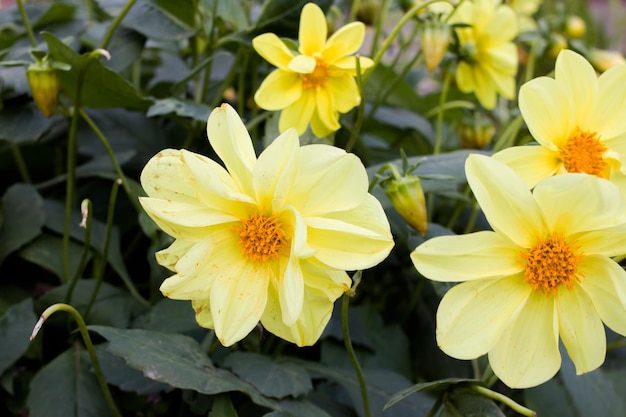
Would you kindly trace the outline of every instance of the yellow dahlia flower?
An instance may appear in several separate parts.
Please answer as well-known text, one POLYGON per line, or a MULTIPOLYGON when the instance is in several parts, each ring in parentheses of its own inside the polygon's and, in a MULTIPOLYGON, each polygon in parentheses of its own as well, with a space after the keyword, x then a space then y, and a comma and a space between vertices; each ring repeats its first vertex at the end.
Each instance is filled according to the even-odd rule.
POLYGON ((368 192, 368 177, 360 160, 354 155, 332 146, 319 144, 300 147, 296 131, 291 129, 282 134, 257 157, 249 135, 236 112, 226 104, 212 112, 208 120, 207 131, 210 143, 226 168, 206 157, 184 150, 167 149, 154 156, 146 165, 141 175, 141 183, 149 197, 141 198, 141 204, 150 217, 168 234, 176 239, 171 246, 157 253, 157 262, 177 273, 163 281, 160 290, 171 299, 191 300, 199 325, 214 329, 222 345, 229 346, 246 336, 260 321, 267 330, 298 345, 310 345, 316 342, 330 317, 334 301, 350 288, 351 281, 345 271, 368 268, 382 261, 389 253, 393 244, 388 222, 379 201, 368 192))
POLYGON ((461 3, 449 19, 449 23, 465 24, 470 26, 456 28, 456 32, 459 40, 459 50, 461 61, 458 66, 456 74, 456 81, 460 90, 466 93, 474 93, 481 105, 488 109, 493 109, 496 104, 497 93, 511 100, 515 97, 515 76, 517 72, 518 58, 517 47, 512 41, 518 33, 516 15, 507 5, 495 5, 493 0, 468 0, 461 3))
POLYGON ((564 50, 557 56, 554 79, 544 76, 531 80, 521 87, 519 95, 520 110, 531 134, 541 146, 530 146, 512 147, 496 153, 494 157, 510 166, 521 176, 528 186, 532 187, 542 179, 552 175, 568 172, 581 172, 609 179, 619 185, 626 193, 626 167, 622 165, 622 158, 626 157, 626 72, 626 65, 614 67, 597 77, 593 67, 581 55, 569 50, 564 50))
POLYGON ((466 281, 455 286, 445 294, 438 308, 436 333, 439 346, 447 354, 459 359, 472 359, 487 353, 492 369, 501 380, 512 388, 532 387, 548 380, 560 369, 559 335, 579 374, 591 371, 604 363, 606 340, 603 323, 616 332, 626 336, 626 273, 611 257, 623 253, 626 246, 626 205, 617 187, 610 182, 590 175, 572 174, 551 177, 538 184, 532 193, 521 179, 506 165, 485 156, 473 154, 468 157, 465 167, 468 181, 493 230, 458 236, 444 236, 431 239, 416 248, 410 256, 419 272, 432 280, 450 282, 466 281))
MULTIPOLYGON (((361 99, 355 79, 356 71, 356 59, 353 55, 360 47, 365 37, 365 25, 360 22, 353 22, 341 28, 327 40, 327 22, 321 9, 315 3, 307 3, 302 10, 299 29, 299 54, 291 50, 273 33, 262 34, 253 39, 253 46, 259 54, 277 68, 261 84, 255 95, 255 101, 261 108, 272 111, 282 110, 279 121, 279 129, 281 133, 293 126, 301 135, 310 123, 314 135, 320 137, 325 137, 339 129, 339 113, 345 113, 359 104, 361 99)), ((362 56, 359 61, 362 71, 372 66, 374 61, 362 56)))

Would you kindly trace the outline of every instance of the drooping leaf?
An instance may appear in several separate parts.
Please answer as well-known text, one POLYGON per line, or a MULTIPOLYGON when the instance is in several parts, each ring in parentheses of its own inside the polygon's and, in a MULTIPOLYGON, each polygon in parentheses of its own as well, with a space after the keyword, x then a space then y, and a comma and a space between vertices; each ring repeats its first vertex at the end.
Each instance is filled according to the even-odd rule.
POLYGON ((171 97, 165 99, 155 100, 154 104, 148 109, 147 116, 152 117, 160 115, 175 114, 183 117, 187 117, 205 123, 212 109, 203 104, 186 100, 182 100, 171 97))
POLYGON ((263 395, 279 399, 289 396, 296 397, 303 395, 310 391, 312 388, 310 377, 306 371, 300 366, 294 363, 276 363, 266 356, 250 352, 234 352, 228 356, 224 362, 224 366, 229 367, 237 376, 251 384, 260 391, 263 395))
POLYGON ((217 395, 213 403, 209 417, 237 417, 238 415, 235 409, 229 396, 225 395, 217 395))
MULTIPOLYGON (((195 33, 195 30, 169 11, 169 7, 163 7, 162 3, 148 0, 138 0, 133 6, 123 20, 122 25, 137 31, 149 38, 161 40, 176 41, 187 39, 195 33)), ((176 6, 181 8, 190 7, 193 3, 187 0, 176 2, 176 6)))
POLYGON ((163 298, 152 306, 149 311, 134 320, 133 327, 149 330, 157 330, 162 332, 175 333, 185 333, 199 328, 195 318, 195 314, 189 301, 174 300, 167 298, 163 298))
POLYGON ((36 322, 37 318, 33 311, 33 302, 31 298, 28 298, 19 303, 12 305, 0 318, 0 352, 3 352, 0 356, 0 374, 10 367, 27 349, 30 342, 29 337, 36 322))
MULTIPOLYGON (((61 282, 64 280, 64 270, 62 253, 63 249, 62 238, 44 233, 24 247, 19 253, 20 257, 41 267, 52 272, 59 278, 61 282)), ((83 250, 83 246, 71 241, 68 248, 69 253, 70 269, 71 275, 73 277, 79 265, 83 250)), ((89 253, 87 260, 92 257, 89 253)))
POLYGON ((271 413, 265 415, 265 417, 331 417, 330 415, 316 404, 310 401, 301 399, 293 400, 295 399, 286 399, 279 402, 279 406, 285 411, 274 411, 271 413))
MULTIPOLYGON (((46 118, 32 102, 23 105, 7 106, 0 110, 0 139, 5 140, 13 144, 30 143, 34 142, 38 139, 53 126, 56 118, 46 118)), ((0 67, 0 78, 4 70, 0 67)))
POLYGON ((444 407, 439 417, 456 417, 460 415, 467 417, 505 417, 505 415, 499 407, 491 400, 476 394, 466 393, 452 393, 444 402, 444 407))
POLYGON ((449 378, 441 380, 419 383, 398 392, 391 397, 385 406, 385 410, 390 407, 417 392, 446 390, 452 385, 473 382, 480 382, 476 380, 457 378, 449 378))
POLYGON ((4 260, 6 256, 13 252, 32 240, 40 234, 45 218, 42 198, 33 186, 24 184, 15 184, 8 189, 2 198, 2 212, 3 222, 0 228, 0 263, 4 260))

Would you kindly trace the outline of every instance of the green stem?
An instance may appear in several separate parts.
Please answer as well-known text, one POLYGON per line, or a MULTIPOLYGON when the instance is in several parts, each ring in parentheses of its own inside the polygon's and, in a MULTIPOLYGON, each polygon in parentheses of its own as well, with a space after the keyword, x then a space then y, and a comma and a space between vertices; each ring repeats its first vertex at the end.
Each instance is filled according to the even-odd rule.
POLYGON ((348 319, 348 310, 350 297, 349 293, 344 293, 342 301, 342 326, 344 342, 347 352, 350 358, 359 382, 362 400, 363 400, 364 412, 365 417, 371 417, 371 414, 368 397, 367 387, 362 370, 355 353, 350 337, 348 319))
POLYGON ((507 148, 514 145, 515 138, 517 135, 523 123, 523 119, 521 114, 514 119, 508 125, 504 131, 499 137, 497 142, 493 145, 492 150, 496 152, 502 149, 507 148))
POLYGON ((106 33, 102 41, 100 48, 106 49, 112 38, 115 31, 123 19, 130 10, 136 1, 137 0, 129 0, 114 20, 109 28, 106 33))
POLYGON ((121 179, 117 179, 113 184, 111 189, 107 217, 105 236, 102 253, 102 258, 100 261, 96 270, 95 276, 96 284, 88 304, 85 311, 85 317, 89 317, 90 311, 96 299, 98 292, 103 280, 105 268, 106 268, 108 255, 108 251, 111 233, 113 226, 113 221, 118 190, 121 183, 122 183, 121 179))
POLYGON ((23 181, 28 184, 31 184, 32 182, 28 169, 24 161, 20 148, 15 144, 11 144, 10 147, 13 157, 21 176, 23 181))
POLYGON ((360 6, 360 0, 352 0, 348 20, 351 22, 355 20, 360 6))
POLYGON ((31 26, 27 15, 24 7, 23 0, 15 0, 23 23, 32 48, 37 46, 37 42, 35 38, 33 30, 31 26))
POLYGON ((611 350, 619 348, 626 347, 626 338, 623 337, 621 338, 613 341, 607 344, 606 348, 607 352, 611 350))
POLYGON ((538 417, 536 412, 521 405, 516 402, 510 398, 500 393, 496 392, 484 387, 477 385, 471 385, 470 389, 479 394, 483 396, 500 402, 510 408, 514 411, 522 415, 530 417, 538 417))
POLYGON ((383 0, 381 5, 380 10, 376 18, 375 29, 373 38, 371 46, 371 51, 370 55, 374 55, 378 46, 379 40, 383 30, 383 26, 386 22, 386 17, 389 6, 390 0, 383 0))
POLYGON ((443 402, 443 397, 441 396, 439 396, 436 401, 431 408, 425 417, 434 417, 437 413, 439 410, 443 402))
POLYGON ((350 152, 353 147, 356 143, 361 126, 362 126, 364 111, 365 100, 363 98, 363 82, 362 78, 360 62, 360 58, 358 54, 355 56, 356 68, 356 79, 360 98, 360 102, 357 110, 357 114, 355 122, 352 130, 351 135, 345 147, 345 152, 350 152))
POLYGON ((469 219, 468 220, 466 226, 464 230, 464 234, 470 233, 473 229, 474 228, 478 213, 479 209, 479 207, 478 203, 474 203, 471 210, 469 219))
POLYGON ((80 226, 85 228, 85 235, 83 249, 77 270, 76 270, 68 288, 65 299, 65 303, 70 304, 74 289, 85 266, 90 249, 90 244, 91 228, 93 216, 92 211, 92 202, 86 198, 81 205, 81 210, 83 218, 83 221, 80 226))
POLYGON ((446 100, 451 80, 452 71, 446 68, 439 102, 436 125, 436 133, 434 145, 433 154, 436 155, 441 152, 442 135, 443 125, 443 116, 445 109, 444 104, 446 100))
POLYGON ((31 342, 35 338, 46 319, 58 311, 65 311, 70 313, 73 317, 77 324, 93 365, 94 371, 99 384, 101 388, 105 399, 113 415, 117 417, 123 417, 113 399, 103 374, 92 342, 88 333, 84 319, 75 308, 67 304, 57 303, 47 308, 41 315, 39 320, 36 324, 30 337, 31 342))

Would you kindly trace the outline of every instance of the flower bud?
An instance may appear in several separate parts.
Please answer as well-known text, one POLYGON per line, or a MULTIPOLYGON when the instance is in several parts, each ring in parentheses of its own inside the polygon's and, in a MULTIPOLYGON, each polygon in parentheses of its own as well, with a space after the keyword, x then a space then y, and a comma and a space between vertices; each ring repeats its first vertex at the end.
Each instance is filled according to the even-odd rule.
POLYGON ((598 72, 603 72, 614 66, 622 65, 626 65, 626 60, 620 52, 616 51, 597 49, 593 48, 590 52, 588 57, 591 64, 595 67, 598 72))
POLYGON ((550 43, 548 49, 548 53, 551 58, 556 58, 563 49, 567 48, 568 44, 567 39, 562 35, 558 33, 553 33, 550 39, 550 43))
POLYGON ((579 38, 583 37, 586 31, 586 24, 584 20, 580 16, 574 15, 570 15, 565 22, 565 32, 569 37, 574 38, 579 38))
POLYGON ((464 118, 459 127, 459 139, 463 147, 469 149, 481 149, 489 144, 495 132, 495 128, 491 120, 480 113, 476 113, 471 116, 464 118))
POLYGON ((427 68, 431 72, 438 66, 447 50, 450 40, 451 35, 450 28, 445 22, 439 21, 428 21, 424 23, 420 39, 420 43, 424 56, 427 68))
POLYGON ((30 65, 27 69, 26 73, 35 103, 44 116, 49 117, 55 114, 61 85, 59 75, 56 69, 48 59, 44 59, 30 65))
POLYGON ((403 217, 406 222, 423 236, 426 232, 428 227, 426 207, 424 194, 419 177, 415 176, 407 176, 400 178, 392 179, 385 188, 386 194, 396 210, 403 217))
POLYGON ((373 25, 377 17, 380 13, 380 2, 377 0, 365 0, 360 2, 357 12, 357 19, 369 26, 373 25))

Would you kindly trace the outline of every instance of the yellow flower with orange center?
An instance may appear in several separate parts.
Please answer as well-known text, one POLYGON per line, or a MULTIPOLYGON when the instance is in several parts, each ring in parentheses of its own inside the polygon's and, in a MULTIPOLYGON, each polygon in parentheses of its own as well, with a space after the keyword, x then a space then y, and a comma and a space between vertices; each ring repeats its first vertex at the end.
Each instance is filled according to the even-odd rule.
POLYGON ((364 167, 357 157, 333 146, 317 144, 301 147, 295 129, 289 129, 274 140, 257 158, 250 137, 237 113, 227 104, 211 112, 207 126, 210 144, 225 166, 201 155, 184 150, 167 149, 154 156, 146 165, 141 175, 141 183, 148 196, 140 199, 143 208, 163 231, 175 238, 172 245, 157 253, 157 262, 177 273, 164 281, 160 288, 163 294, 172 299, 191 300, 199 325, 213 329, 223 345, 228 346, 242 339, 260 322, 269 331, 300 346, 315 344, 330 318, 335 300, 350 288, 351 281, 345 271, 368 268, 382 261, 389 253, 393 245, 388 221, 378 200, 368 193, 368 178, 364 167))
POLYGON ((341 28, 327 39, 327 22, 321 9, 313 3, 306 3, 301 14, 299 32, 299 48, 297 52, 292 50, 273 33, 262 34, 253 39, 253 46, 260 55, 277 68, 261 84, 255 95, 255 101, 261 108, 272 111, 282 110, 279 121, 279 129, 282 133, 292 126, 300 134, 304 133, 309 123, 314 134, 319 137, 326 137, 340 128, 339 114, 347 112, 359 104, 361 99, 355 79, 357 73, 356 58, 362 71, 372 66, 374 61, 365 57, 354 58, 353 54, 360 48, 365 36, 365 25, 360 22, 353 22, 341 28))
POLYGON ((437 341, 444 353, 459 359, 472 359, 487 354, 494 373, 511 388, 531 387, 549 380, 560 369, 559 337, 580 374, 594 370, 604 362, 606 351, 604 324, 616 332, 626 336, 626 272, 611 257, 623 254, 626 247, 626 204, 618 188, 607 180, 584 174, 565 174, 544 179, 531 192, 521 178, 507 166, 492 158, 476 154, 468 156, 466 168, 468 182, 493 231, 481 231, 459 236, 443 236, 430 239, 417 247, 411 255, 414 265, 421 274, 434 281, 461 282, 444 295, 437 312, 437 341))

